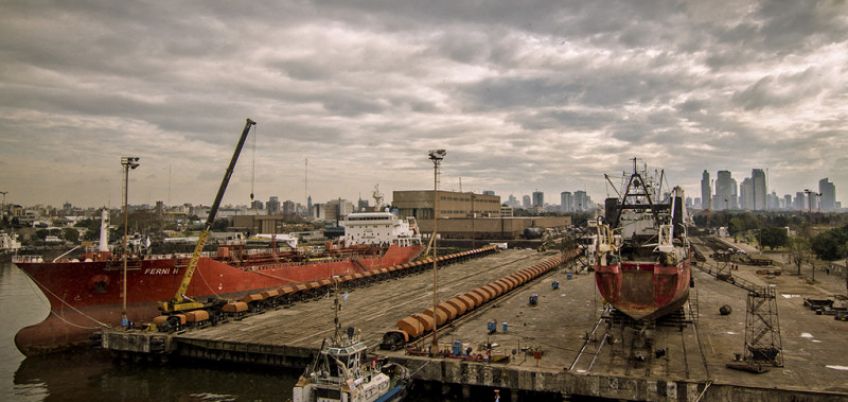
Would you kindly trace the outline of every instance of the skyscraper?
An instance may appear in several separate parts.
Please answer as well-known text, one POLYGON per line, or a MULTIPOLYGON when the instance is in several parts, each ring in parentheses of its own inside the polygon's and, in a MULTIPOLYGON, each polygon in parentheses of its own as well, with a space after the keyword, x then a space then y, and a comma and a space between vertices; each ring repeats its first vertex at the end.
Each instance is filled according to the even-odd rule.
POLYGON ((766 210, 767 195, 766 178, 764 171, 761 169, 753 169, 751 179, 752 179, 753 193, 753 210, 766 210))
POLYGON ((754 209, 754 199, 753 180, 750 178, 745 178, 740 186, 740 204, 741 209, 749 210, 754 209))
POLYGON ((831 211, 836 208, 835 185, 832 181, 831 183, 828 178, 824 178, 819 181, 819 192, 821 195, 820 207, 822 211, 831 211))
POLYGON ((582 212, 582 211, 586 211, 590 209, 588 202, 588 197, 586 192, 581 190, 574 192, 574 210, 582 212))
POLYGON ((276 196, 271 196, 266 204, 267 211, 269 215, 279 214, 281 211, 281 204, 278 197, 276 196))
POLYGON ((704 170, 702 175, 701 186, 701 191, 702 209, 710 209, 712 196, 711 197, 712 190, 711 192, 710 176, 707 170, 704 170))
POLYGON ((795 198, 794 201, 794 209, 799 210, 807 210, 806 195, 804 192, 796 192, 795 198))
POLYGON ((572 193, 567 191, 561 193, 561 204, 560 206, 561 212, 573 212, 573 202, 574 202, 572 193))
POLYGON ((532 204, 531 203, 531 199, 529 195, 524 195, 522 198, 522 205, 524 209, 528 209, 531 208, 532 204))
POLYGON ((793 209, 792 198, 793 197, 789 194, 785 194, 783 198, 783 203, 782 207, 787 210, 789 210, 793 209))
POLYGON ((737 195, 736 182, 732 177, 730 171, 722 170, 717 172, 717 176, 715 185, 716 189, 715 190, 717 203, 713 205, 713 209, 718 210, 731 209, 731 208, 735 209, 737 204, 736 199, 737 195))
POLYGON ((536 208, 540 208, 544 207, 544 193, 540 191, 534 191, 532 194, 532 206, 536 208))

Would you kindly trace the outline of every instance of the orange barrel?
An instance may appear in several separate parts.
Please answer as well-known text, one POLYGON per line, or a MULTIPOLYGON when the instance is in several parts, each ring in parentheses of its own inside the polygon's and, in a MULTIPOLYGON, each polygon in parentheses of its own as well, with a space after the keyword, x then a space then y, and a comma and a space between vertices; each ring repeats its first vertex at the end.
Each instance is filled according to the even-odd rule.
POLYGON ((187 318, 185 314, 175 314, 174 317, 177 317, 179 320, 180 325, 185 325, 187 322, 187 318))
POLYGON ((271 290, 267 290, 262 292, 261 295, 264 299, 276 297, 280 295, 280 294, 277 290, 273 289, 271 290))
POLYGON ((474 302, 474 306, 477 307, 484 303, 486 301, 485 296, 482 292, 476 289, 466 293, 465 296, 472 299, 474 302))
POLYGON ((258 294, 252 294, 244 296, 241 300, 243 302, 247 303, 256 302, 264 300, 264 297, 260 294, 256 293, 258 294))
POLYGON ((281 289, 281 294, 286 295, 288 295, 297 292, 297 290, 294 286, 286 285, 288 286, 283 286, 281 289))
POLYGON ((459 310, 451 304, 446 302, 441 302, 443 303, 438 304, 436 308, 442 312, 447 315, 447 321, 451 321, 459 315, 459 310))
POLYGON ((482 288, 490 293, 492 298, 499 296, 502 292, 502 290, 500 290, 491 283, 484 285, 482 288))
MULTIPOLYGON (((442 311, 438 309, 437 308, 436 313, 437 325, 440 326, 444 324, 447 320, 448 316, 442 311)), ((432 317, 433 313, 433 307, 426 309, 422 314, 432 317)))
POLYGON ((248 307, 247 303, 239 301, 234 302, 230 302, 226 304, 222 307, 222 311, 226 313, 239 313, 247 311, 248 307))
POLYGON ((322 287, 324 287, 329 286, 333 284, 333 281, 330 279, 323 279, 319 281, 319 285, 322 287))
POLYGON ((480 295, 482 302, 481 304, 489 301, 492 297, 492 296, 489 291, 486 290, 482 288, 476 288, 471 291, 472 293, 476 293, 480 295))
POLYGON ((353 275, 354 279, 359 279, 363 278, 363 274, 359 273, 354 273, 353 275))
POLYGON ((209 320, 209 313, 204 310, 195 310, 186 313, 187 322, 192 323, 196 323, 204 321, 209 320))
POLYGON ((347 282, 352 280, 354 279, 353 275, 350 274, 342 276, 342 280, 343 282, 347 282))
POLYGON ((396 325, 399 330, 404 332, 414 339, 424 333, 424 327, 420 321, 414 317, 408 316, 398 321, 396 325))
POLYGON ((382 268, 378 270, 378 273, 381 274, 387 274, 389 272, 387 268, 382 268))
POLYGON ((502 284, 496 281, 491 283, 490 282, 490 286, 494 288, 499 296, 505 293, 506 291, 506 287, 502 284))
POLYGON ((434 321, 432 316, 418 313, 412 315, 412 317, 419 321, 423 328, 423 332, 427 332, 432 331, 434 325, 434 321))
POLYGON ((449 304, 455 308, 457 312, 457 315, 462 315, 466 312, 467 308, 466 304, 460 300, 459 301, 458 297, 455 297, 450 299, 445 302, 449 304))
POLYGON ((307 288, 310 289, 314 289, 319 288, 322 286, 318 283, 320 282, 314 281, 316 282, 310 282, 307 284, 307 288))
POLYGON ((299 292, 300 292, 304 291, 308 289, 308 287, 306 284, 302 283, 299 283, 295 285, 296 290, 299 292))
POLYGON ((167 323, 169 316, 163 315, 159 315, 161 316, 154 317, 152 322, 157 326, 162 326, 167 323))
POLYGON ((455 298, 457 299, 465 305, 465 312, 467 312, 473 310, 478 305, 475 301, 475 300, 470 297, 466 295, 460 295, 455 298))
POLYGON ((510 290, 514 289, 517 285, 517 280, 514 278, 510 276, 503 279, 503 281, 508 284, 508 289, 510 290))

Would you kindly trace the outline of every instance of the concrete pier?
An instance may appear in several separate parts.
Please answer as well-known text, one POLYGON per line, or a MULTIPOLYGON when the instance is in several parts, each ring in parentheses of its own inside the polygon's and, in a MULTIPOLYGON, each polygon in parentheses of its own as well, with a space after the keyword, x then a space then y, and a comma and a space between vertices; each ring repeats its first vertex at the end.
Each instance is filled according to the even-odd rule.
MULTIPOLYGON (((803 296, 822 296, 823 287, 810 285, 785 274, 777 288, 785 366, 759 375, 724 368, 743 349, 745 317, 745 291, 693 268, 696 286, 691 291, 692 304, 680 316, 657 325, 652 336, 653 349, 663 349, 662 357, 652 354, 641 361, 630 359, 629 345, 601 320, 605 305, 596 293, 592 274, 574 274, 570 280, 562 268, 520 287, 440 330, 440 349, 449 349, 455 339, 472 348, 475 358, 413 356, 403 351, 379 352, 410 367, 418 380, 439 382, 466 392, 468 386, 496 387, 516 396, 520 392, 539 392, 630 400, 685 401, 848 401, 848 337, 848 322, 834 320, 832 316, 817 315, 803 306, 803 296), (721 305, 730 305, 734 313, 724 316, 718 314, 721 305), (487 330, 487 322, 495 319, 498 330, 491 335, 487 330), (527 300, 534 293, 539 296, 539 304, 531 307, 527 300), (509 357, 504 363, 487 363, 499 356, 509 357), (587 335, 597 326, 592 342, 585 342, 587 335), (551 285, 555 279, 561 285, 556 289, 551 285), (604 333, 608 340, 601 346, 604 333)), ((106 345, 118 354, 131 351, 141 354, 303 368, 333 329, 333 299, 328 298, 297 304, 222 325, 170 335, 114 332, 106 334, 106 345)), ((342 298, 341 325, 361 328, 363 339, 375 349, 385 332, 394 328, 395 321, 432 305, 432 276, 424 273, 355 288, 342 298)), ((445 267, 439 273, 441 301, 553 256, 530 250, 509 250, 445 267)), ((742 266, 735 274, 765 284, 752 267, 742 266)), ((429 342, 428 338, 420 343, 423 349, 429 342)))

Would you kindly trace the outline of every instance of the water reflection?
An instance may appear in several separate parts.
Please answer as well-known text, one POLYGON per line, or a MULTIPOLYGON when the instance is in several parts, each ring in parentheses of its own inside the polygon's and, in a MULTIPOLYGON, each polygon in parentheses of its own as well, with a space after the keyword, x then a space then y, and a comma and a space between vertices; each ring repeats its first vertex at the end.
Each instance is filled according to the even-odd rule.
POLYGON ((289 399, 297 374, 286 370, 239 367, 229 367, 222 365, 177 364, 165 367, 142 364, 138 365, 115 364, 102 353, 86 352, 76 352, 56 355, 28 358, 22 362, 14 377, 15 400, 42 401, 89 401, 93 400, 148 401, 277 401, 289 399))

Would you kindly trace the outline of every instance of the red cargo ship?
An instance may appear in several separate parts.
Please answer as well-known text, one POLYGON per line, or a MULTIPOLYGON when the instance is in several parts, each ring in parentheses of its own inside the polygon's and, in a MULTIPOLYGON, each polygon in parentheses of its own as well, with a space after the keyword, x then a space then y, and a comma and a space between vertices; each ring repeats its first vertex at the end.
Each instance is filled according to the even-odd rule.
POLYGON ((687 216, 683 201, 685 197, 682 189, 676 186, 668 195, 661 192, 661 182, 655 183, 645 172, 639 173, 636 168, 634 159, 634 169, 620 198, 608 198, 605 203, 605 215, 597 224, 597 231, 595 277, 600 295, 617 310, 635 320, 652 320, 679 310, 688 299, 691 276, 689 245, 685 222, 687 216))
MULTIPOLYGON (((116 326, 120 323, 122 302, 121 286, 123 267, 121 259, 101 253, 91 255, 81 261, 46 262, 30 257, 19 257, 13 262, 30 277, 49 300, 51 309, 48 317, 41 323, 21 329, 15 337, 16 347, 27 356, 44 353, 86 344, 92 333, 105 326, 116 326)), ((187 293, 200 300, 209 297, 235 298, 290 283, 313 281, 406 263, 418 256, 422 250, 422 245, 405 242, 403 246, 394 243, 385 248, 370 246, 359 246, 329 251, 325 257, 315 260, 294 261, 291 255, 270 252, 249 255, 240 247, 220 247, 216 257, 202 257, 187 293)), ((127 276, 127 311, 129 320, 137 322, 146 321, 159 314, 156 303, 172 298, 183 277, 189 258, 171 258, 161 256, 141 259, 136 258, 129 260, 127 276)))

